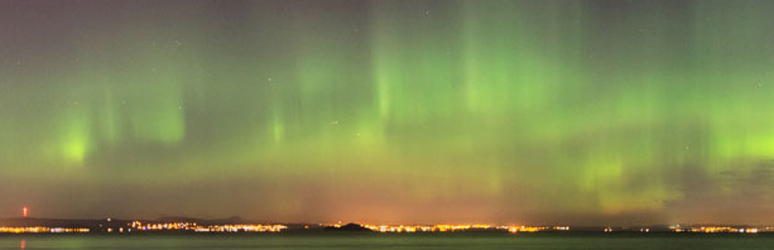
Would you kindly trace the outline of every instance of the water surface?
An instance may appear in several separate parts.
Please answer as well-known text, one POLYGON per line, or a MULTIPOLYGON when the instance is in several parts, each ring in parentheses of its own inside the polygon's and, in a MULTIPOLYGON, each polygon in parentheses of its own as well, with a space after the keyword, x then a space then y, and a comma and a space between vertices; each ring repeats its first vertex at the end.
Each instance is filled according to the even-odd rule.
POLYGON ((171 235, 157 236, 143 235, 121 236, 77 235, 54 236, 32 235, 10 235, 0 236, 0 249, 290 249, 458 249, 636 249, 774 249, 774 235, 659 235, 653 236, 631 235, 496 235, 479 234, 469 235, 464 234, 430 235, 333 234, 319 235, 171 235))

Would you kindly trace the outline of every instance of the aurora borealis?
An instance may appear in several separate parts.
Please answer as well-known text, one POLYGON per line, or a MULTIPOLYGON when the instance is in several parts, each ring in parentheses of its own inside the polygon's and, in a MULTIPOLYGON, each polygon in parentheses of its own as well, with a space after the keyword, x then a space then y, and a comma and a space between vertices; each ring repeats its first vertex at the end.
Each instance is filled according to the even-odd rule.
POLYGON ((174 215, 215 218, 237 215, 247 218, 295 222, 358 221, 380 223, 430 223, 453 222, 615 224, 697 222, 774 223, 774 25, 774 1, 290 1, 109 1, 1 1, 0 11, 0 217, 16 216, 25 204, 34 214, 52 217, 151 217, 174 215))

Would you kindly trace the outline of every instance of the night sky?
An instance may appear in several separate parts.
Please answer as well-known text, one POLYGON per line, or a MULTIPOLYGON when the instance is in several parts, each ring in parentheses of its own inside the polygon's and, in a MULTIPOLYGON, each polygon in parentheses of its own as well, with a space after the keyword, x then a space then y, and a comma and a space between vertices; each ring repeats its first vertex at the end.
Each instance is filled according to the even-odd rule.
POLYGON ((154 218, 165 215, 219 218, 231 216, 287 222, 458 223, 540 223, 614 225, 691 222, 774 224, 774 1, 420 1, 26 1, 0 0, 0 217, 17 217, 26 205, 33 217, 88 218, 154 218))

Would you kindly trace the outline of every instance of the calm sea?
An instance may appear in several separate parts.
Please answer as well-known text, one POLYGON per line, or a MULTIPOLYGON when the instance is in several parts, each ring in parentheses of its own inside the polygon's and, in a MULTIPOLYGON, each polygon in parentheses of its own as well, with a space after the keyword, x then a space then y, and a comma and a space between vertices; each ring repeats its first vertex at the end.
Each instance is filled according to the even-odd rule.
POLYGON ((318 235, 253 235, 225 236, 210 235, 128 236, 105 236, 83 235, 64 236, 14 235, 0 236, 0 249, 480 249, 484 250, 491 249, 774 249, 774 235, 684 235, 659 235, 655 236, 629 235, 575 235, 571 234, 559 235, 505 235, 467 234, 428 235, 322 234, 318 235))

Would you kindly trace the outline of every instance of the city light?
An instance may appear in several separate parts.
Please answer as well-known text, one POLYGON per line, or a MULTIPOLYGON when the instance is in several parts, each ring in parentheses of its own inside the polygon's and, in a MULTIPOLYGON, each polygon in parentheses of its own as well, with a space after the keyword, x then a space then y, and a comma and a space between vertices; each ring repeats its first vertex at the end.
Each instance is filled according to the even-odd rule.
POLYGON ((284 225, 259 225, 224 225, 202 226, 198 226, 195 230, 195 232, 280 232, 288 227, 284 225))
POLYGON ((91 229, 85 228, 63 228, 57 227, 53 228, 47 227, 0 227, 0 233, 10 233, 14 234, 29 233, 89 233, 91 229))
MULTIPOLYGON (((456 232, 476 230, 502 230, 512 233, 525 232, 529 233, 543 231, 564 231, 569 230, 570 226, 542 226, 538 227, 532 226, 499 226, 484 224, 462 224, 458 225, 450 224, 426 225, 382 225, 362 224, 363 227, 372 231, 384 233, 405 233, 428 232, 456 232)), ((327 226, 335 228, 340 228, 341 224, 331 224, 327 225, 323 224, 320 226, 327 226)))
POLYGON ((129 224, 130 227, 140 231, 144 231, 167 230, 195 230, 198 224, 195 223, 184 222, 164 223, 151 223, 145 224, 139 221, 135 221, 129 224))
POLYGON ((703 226, 683 228, 678 225, 670 227, 673 232, 680 233, 684 232, 699 233, 743 233, 754 234, 760 231, 769 231, 768 227, 763 230, 758 229, 760 228, 746 227, 719 226, 703 226))
POLYGON ((146 224, 139 221, 135 221, 129 224, 130 228, 140 231, 158 231, 167 230, 203 232, 280 232, 283 230, 287 229, 287 226, 279 224, 269 225, 256 224, 214 225, 197 225, 197 223, 183 222, 161 223, 148 223, 146 224))
MULTIPOLYGON (((517 226, 511 226, 513 227, 509 227, 508 231, 512 233, 523 232, 531 233, 548 230, 550 228, 548 227, 543 226, 543 227, 523 226, 515 227, 517 226)), ((554 227, 557 228, 565 228, 563 227, 554 227)))

